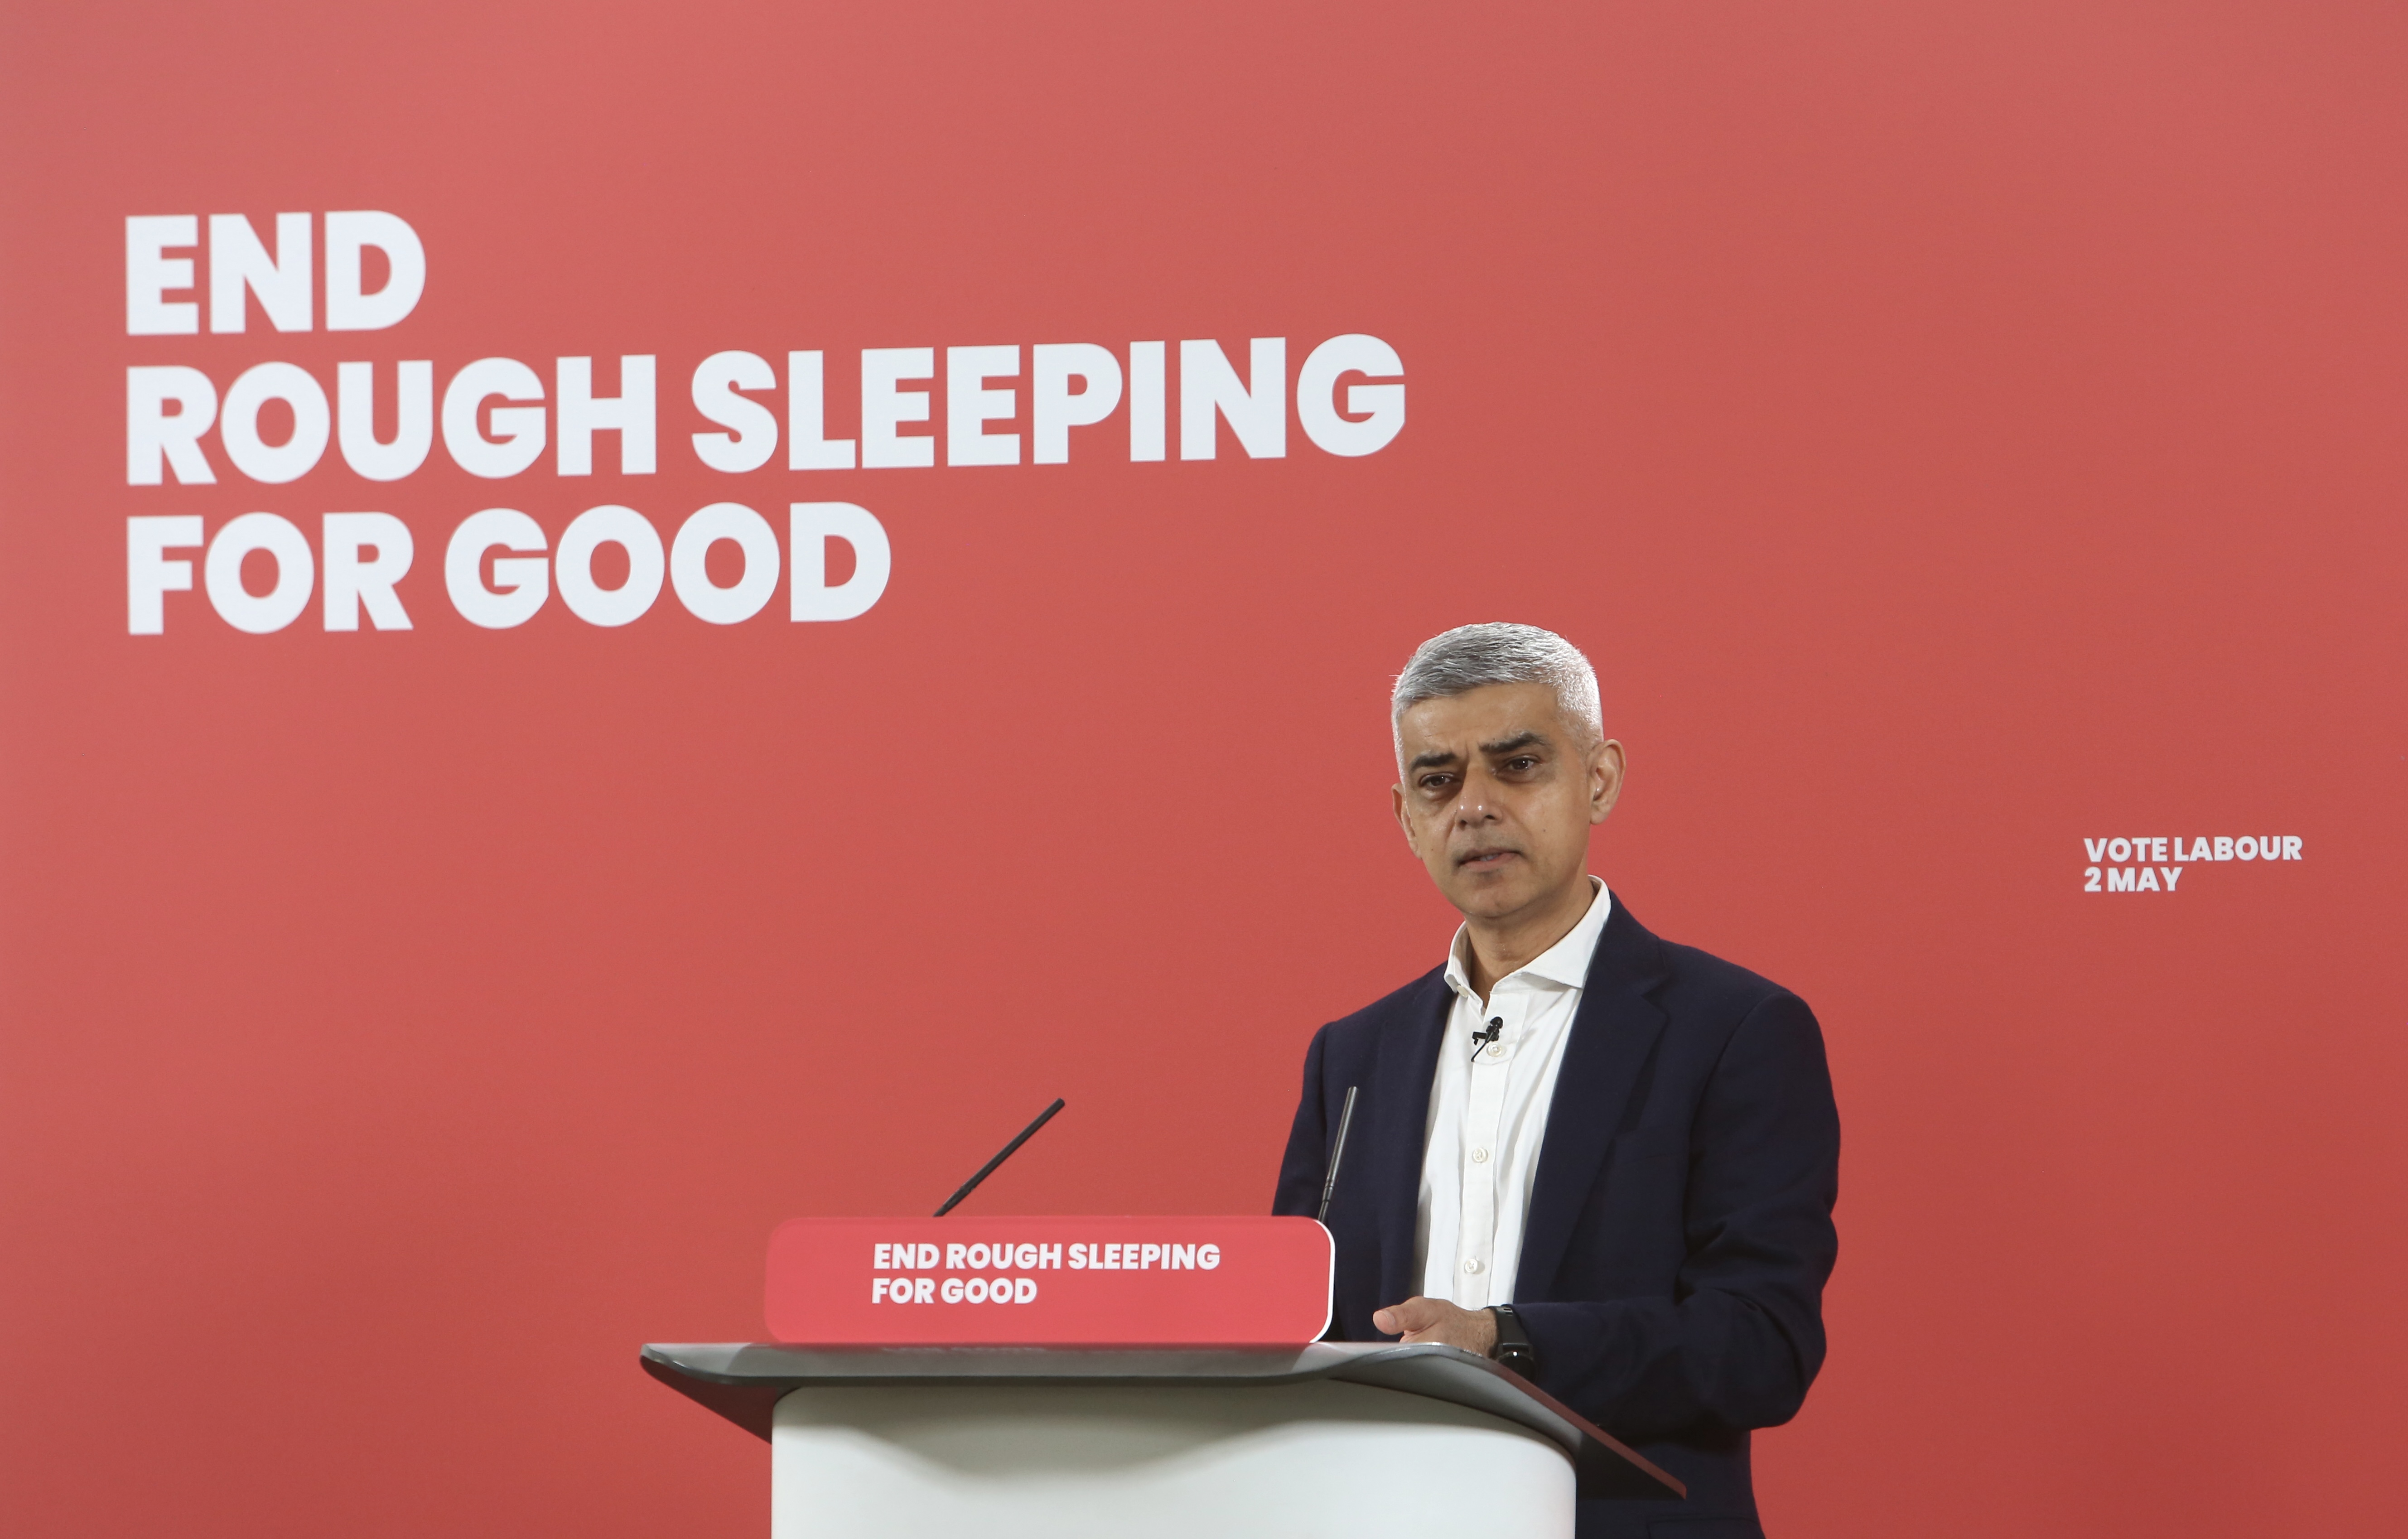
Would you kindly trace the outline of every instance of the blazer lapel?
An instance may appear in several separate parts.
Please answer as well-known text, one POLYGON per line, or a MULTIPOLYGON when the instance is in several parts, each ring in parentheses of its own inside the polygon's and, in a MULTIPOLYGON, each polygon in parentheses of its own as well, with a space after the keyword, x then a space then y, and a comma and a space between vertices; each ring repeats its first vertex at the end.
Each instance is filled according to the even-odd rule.
POLYGON ((1454 1000, 1440 970, 1426 979, 1395 1025, 1382 1034, 1373 1084, 1365 1087, 1366 1105, 1357 1110, 1370 1112, 1370 1146, 1364 1151, 1366 1171, 1376 1172, 1380 1294, 1377 1306, 1398 1302, 1420 1292, 1420 1279, 1414 1275, 1418 1201, 1427 1131, 1428 1105, 1444 1028, 1454 1000))
POLYGON ((1514 1293, 1525 1301, 1546 1299, 1570 1242, 1573 1226, 1604 1162, 1641 1070, 1665 1024, 1664 1013, 1647 997, 1669 971, 1656 938, 1636 922, 1616 894, 1609 920, 1598 941, 1567 1043, 1550 1107, 1518 1266, 1514 1293))

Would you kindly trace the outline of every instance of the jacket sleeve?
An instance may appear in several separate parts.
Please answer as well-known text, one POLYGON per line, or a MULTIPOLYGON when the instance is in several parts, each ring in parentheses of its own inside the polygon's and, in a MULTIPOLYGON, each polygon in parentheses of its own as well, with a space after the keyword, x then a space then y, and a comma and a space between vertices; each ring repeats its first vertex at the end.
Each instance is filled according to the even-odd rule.
POLYGON ((1316 1212, 1326 1173, 1328 1126, 1323 1088, 1323 1071, 1327 1027, 1315 1032, 1305 1058, 1302 1090, 1279 1174, 1272 1208, 1273 1215, 1312 1216, 1316 1212))
POLYGON ((1686 1251, 1672 1297, 1517 1304, 1539 1355, 1541 1386, 1617 1435, 1650 1436, 1705 1427, 1746 1429, 1778 1425, 1795 1416, 1825 1357, 1820 1294, 1834 1264, 1839 1124, 1819 1027, 1802 1000, 1779 992, 1756 1005, 1735 1030, 1710 1077, 1692 1122, 1683 1218, 1686 1251))

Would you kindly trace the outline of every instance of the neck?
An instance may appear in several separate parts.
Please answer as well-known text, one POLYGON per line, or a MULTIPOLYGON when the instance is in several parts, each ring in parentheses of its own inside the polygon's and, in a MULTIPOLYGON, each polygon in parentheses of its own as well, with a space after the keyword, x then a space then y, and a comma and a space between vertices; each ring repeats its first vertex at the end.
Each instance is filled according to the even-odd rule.
POLYGON ((1466 915, 1469 955, 1467 969, 1472 987, 1484 1003, 1498 981, 1525 966, 1561 941, 1578 924, 1594 901, 1597 887, 1584 871, 1575 884, 1512 914, 1489 918, 1466 915))

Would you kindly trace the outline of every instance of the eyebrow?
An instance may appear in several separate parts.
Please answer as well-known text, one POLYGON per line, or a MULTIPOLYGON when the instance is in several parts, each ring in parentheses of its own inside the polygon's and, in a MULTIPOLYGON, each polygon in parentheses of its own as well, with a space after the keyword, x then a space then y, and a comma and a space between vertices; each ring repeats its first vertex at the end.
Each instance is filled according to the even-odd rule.
MULTIPOLYGON (((1551 745, 1543 733, 1534 730, 1526 730, 1509 738, 1479 745, 1479 752, 1484 755, 1493 756, 1506 755, 1526 747, 1551 745)), ((1431 751, 1416 755, 1408 763, 1408 773, 1426 769, 1446 767, 1460 763, 1461 755, 1450 751, 1431 751)))
POLYGON ((1500 755, 1531 746, 1548 746, 1548 741, 1542 733, 1535 730, 1526 730, 1511 738, 1480 745, 1480 751, 1486 755, 1500 755))

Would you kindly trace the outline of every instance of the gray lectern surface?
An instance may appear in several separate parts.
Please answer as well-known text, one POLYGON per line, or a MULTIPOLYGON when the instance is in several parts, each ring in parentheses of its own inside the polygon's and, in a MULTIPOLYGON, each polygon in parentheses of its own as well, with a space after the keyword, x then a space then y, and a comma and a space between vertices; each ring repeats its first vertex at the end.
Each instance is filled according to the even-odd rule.
POLYGON ((1318 1343, 1300 1347, 1139 1349, 927 1346, 818 1348, 756 1344, 660 1344, 642 1347, 641 1365, 652 1376, 767 1441, 779 1400, 797 1388, 975 1383, 1177 1386, 1204 1389, 1326 1380, 1383 1388, 1462 1406, 1509 1420, 1558 1445, 1572 1459, 1582 1499, 1684 1497, 1683 1485, 1510 1370, 1484 1358, 1445 1345, 1318 1343))

